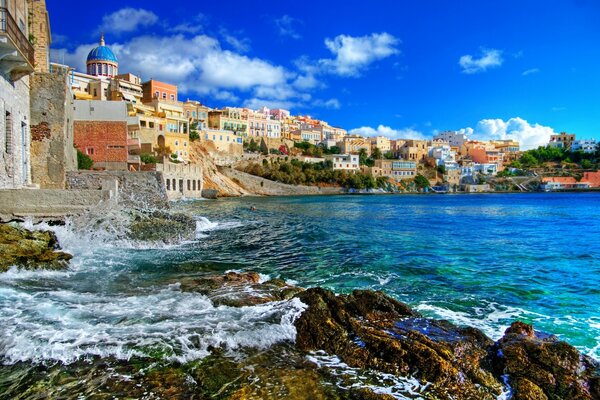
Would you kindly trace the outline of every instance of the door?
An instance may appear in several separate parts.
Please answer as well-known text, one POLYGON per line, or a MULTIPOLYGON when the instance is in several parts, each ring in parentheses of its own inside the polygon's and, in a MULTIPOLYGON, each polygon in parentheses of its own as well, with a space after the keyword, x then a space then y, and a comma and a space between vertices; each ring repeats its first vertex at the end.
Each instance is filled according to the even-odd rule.
POLYGON ((28 150, 27 126, 24 122, 21 125, 21 145, 22 153, 21 157, 22 161, 22 185, 28 185, 29 169, 29 161, 28 154, 27 150, 28 150))

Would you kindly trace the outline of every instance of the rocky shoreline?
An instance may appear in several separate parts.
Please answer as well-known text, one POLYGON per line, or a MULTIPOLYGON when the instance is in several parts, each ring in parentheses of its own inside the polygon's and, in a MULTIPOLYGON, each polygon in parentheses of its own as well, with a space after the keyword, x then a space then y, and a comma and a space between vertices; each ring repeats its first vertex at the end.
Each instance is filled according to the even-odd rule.
MULTIPOLYGON (((165 283, 178 285, 179 290, 206 296, 215 306, 237 308, 279 302, 301 302, 305 308, 292 322, 296 330, 295 342, 286 341, 266 349, 242 348, 243 357, 232 357, 227 348, 212 348, 209 356, 200 360, 182 363, 173 361, 160 352, 150 349, 146 357, 134 356, 128 360, 93 358, 66 365, 35 365, 22 363, 0 366, 0 398, 33 398, 44 393, 92 394, 100 398, 125 397, 141 398, 302 399, 379 399, 406 398, 443 399, 512 399, 519 400, 600 399, 600 364, 554 336, 536 332, 531 325, 515 321, 500 340, 494 341, 476 328, 456 326, 446 321, 426 318, 406 305, 378 291, 356 290, 349 294, 336 294, 324 288, 303 289, 279 279, 264 280, 257 272, 229 272, 223 275, 181 277, 165 283), (398 382, 412 382, 409 389, 385 390, 398 382)), ((0 224, 1 272, 14 265, 29 269, 66 269, 71 256, 61 251, 54 233, 46 231, 30 231, 14 224, 0 224)), ((189 225, 190 221, 182 217, 170 218, 168 223, 163 214, 134 217, 132 233, 146 240, 163 240, 154 234, 166 224, 189 225)))

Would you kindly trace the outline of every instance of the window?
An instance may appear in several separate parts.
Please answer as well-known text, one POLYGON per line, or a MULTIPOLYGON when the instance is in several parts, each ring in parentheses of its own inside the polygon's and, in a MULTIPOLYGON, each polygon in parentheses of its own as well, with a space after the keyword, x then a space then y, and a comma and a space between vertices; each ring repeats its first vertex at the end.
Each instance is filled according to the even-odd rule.
POLYGON ((175 146, 179 146, 179 143, 176 139, 175 144, 175 146))
POLYGON ((198 190, 201 190, 201 183, 199 179, 197 182, 197 186, 198 190))
POLYGON ((92 147, 86 147, 86 154, 89 155, 93 155, 94 153, 94 148, 92 147))
POLYGON ((97 95, 97 91, 95 88, 93 91, 93 96, 96 97, 97 95))
POLYGON ((220 139, 218 140, 222 141, 223 140, 223 136, 221 135, 220 134, 220 139))
POLYGON ((208 140, 209 136, 208 134, 205 134, 205 140, 208 140))
POLYGON ((140 126, 145 128, 147 124, 146 125, 146 121, 142 120, 140 122, 140 126))
POLYGON ((183 144, 184 147, 187 147, 187 141, 184 141, 183 144))
POLYGON ((170 179, 166 179, 166 190, 169 191, 170 191, 170 179))
POLYGON ((189 119, 190 116, 190 111, 187 111, 186 114, 189 119))
POLYGON ((162 97, 164 99, 168 98, 167 97, 167 96, 166 92, 163 92, 162 97))
POLYGON ((153 122, 149 122, 149 128, 154 128, 155 127, 155 123, 153 122))
POLYGON ((175 191, 177 190, 176 185, 176 181, 173 177, 172 182, 172 187, 173 189, 171 190, 175 191))
POLYGON ((187 190, 190 191, 191 189, 191 183, 189 179, 187 181, 187 190))
POLYGON ((171 94, 170 97, 171 101, 175 101, 175 95, 171 94))
POLYGON ((157 91, 155 93, 155 98, 160 98, 160 93, 161 92, 157 91))
POLYGON ((192 183, 192 190, 195 191, 196 191, 196 180, 193 180, 192 183))
POLYGON ((12 131, 12 117, 10 112, 6 112, 5 117, 5 151, 8 155, 12 153, 13 142, 12 131))

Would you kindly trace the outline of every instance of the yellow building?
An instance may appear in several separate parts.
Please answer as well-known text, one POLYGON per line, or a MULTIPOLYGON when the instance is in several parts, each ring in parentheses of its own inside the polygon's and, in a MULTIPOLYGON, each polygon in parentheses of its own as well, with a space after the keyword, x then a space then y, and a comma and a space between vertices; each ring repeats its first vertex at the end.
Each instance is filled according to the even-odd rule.
POLYGON ((428 155, 428 144, 426 140, 406 140, 402 147, 400 149, 400 157, 405 160, 419 162, 424 160, 428 155))
POLYGON ((369 138, 369 140, 371 144, 371 151, 372 151, 376 148, 377 148, 384 154, 390 151, 391 151, 391 143, 390 139, 384 136, 376 136, 378 137, 373 137, 369 138))
POLYGON ((415 178, 417 174, 417 161, 395 160, 375 160, 375 165, 367 170, 375 177, 387 177, 396 180, 396 181, 407 180, 415 178))
POLYGON ((220 110, 213 110, 208 112, 208 128, 219 130, 226 130, 234 132, 243 137, 247 137, 249 134, 247 112, 243 109, 226 107, 220 110))
POLYGON ((353 136, 347 136, 342 139, 338 144, 340 148, 341 153, 348 154, 355 154, 359 153, 362 148, 366 151, 367 155, 371 155, 371 144, 369 139, 359 136, 355 135, 353 136))

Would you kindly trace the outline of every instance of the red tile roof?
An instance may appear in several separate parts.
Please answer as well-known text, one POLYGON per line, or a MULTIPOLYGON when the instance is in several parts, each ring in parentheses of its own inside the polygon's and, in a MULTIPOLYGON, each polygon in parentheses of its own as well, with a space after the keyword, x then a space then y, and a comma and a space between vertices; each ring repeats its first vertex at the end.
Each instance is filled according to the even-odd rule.
POLYGON ((590 185, 590 187, 600 187, 600 171, 595 171, 597 172, 585 172, 581 180, 581 182, 588 182, 590 185))
POLYGON ((555 183, 568 184, 573 184, 577 183, 577 182, 574 177, 543 177, 542 179, 542 183, 555 182, 555 183))

